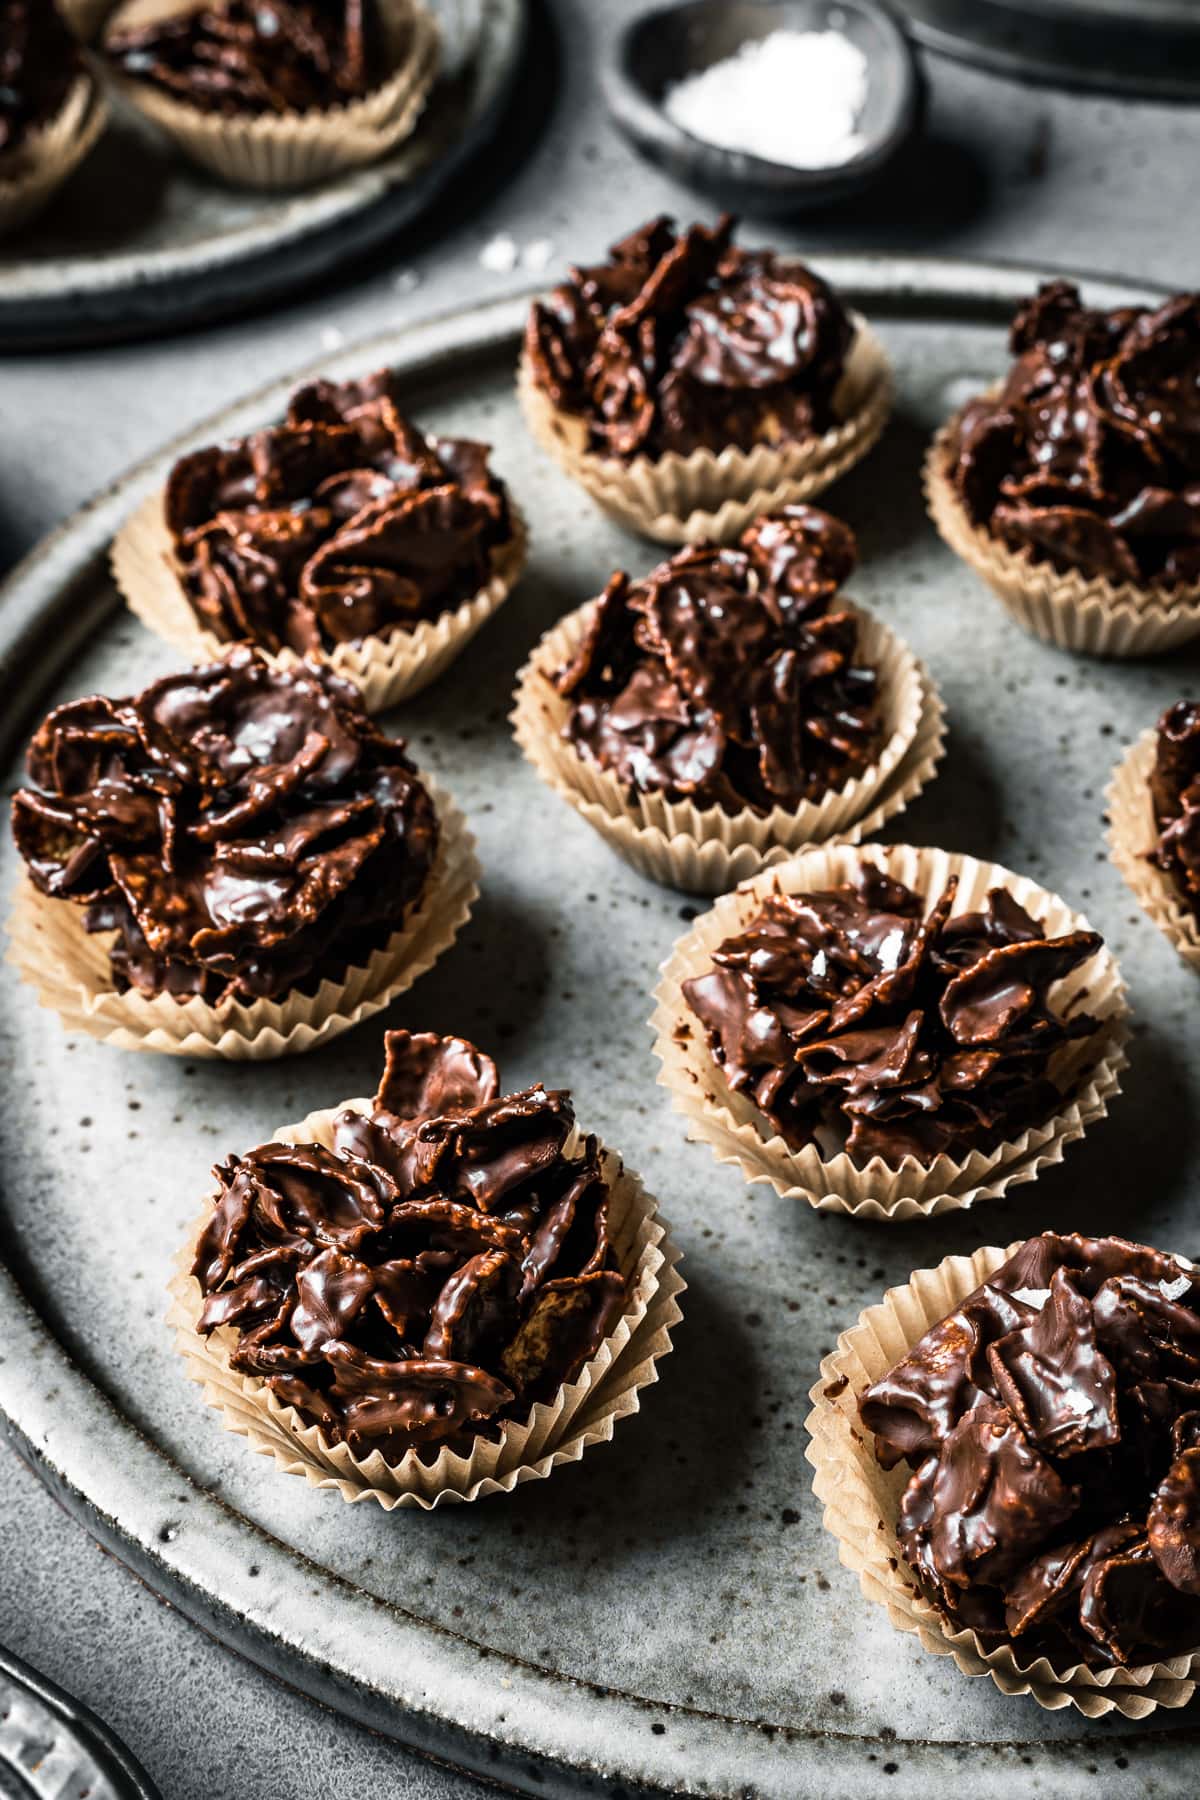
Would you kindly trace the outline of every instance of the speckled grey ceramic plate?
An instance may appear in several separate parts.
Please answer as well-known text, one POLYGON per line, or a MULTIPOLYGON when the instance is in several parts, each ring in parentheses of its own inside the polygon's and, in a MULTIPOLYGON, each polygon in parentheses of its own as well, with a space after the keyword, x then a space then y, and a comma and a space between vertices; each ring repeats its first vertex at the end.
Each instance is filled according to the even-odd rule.
MULTIPOLYGON (((222 1429, 178 1364, 162 1321, 170 1263, 220 1153, 259 1142, 277 1125, 374 1085, 382 1022, 286 1065, 188 1067, 67 1039, 6 969, 1 984, 0 1402, 12 1437, 69 1508, 152 1585, 212 1633, 302 1689, 376 1728, 531 1794, 632 1793, 647 1788, 712 1795, 920 1797, 968 1785, 975 1800, 1195 1790, 1194 1718, 1160 1713, 1146 1729, 1044 1712, 925 1653, 863 1598, 823 1530, 803 1457, 807 1388, 838 1330, 915 1266, 1047 1226, 1126 1230, 1194 1256, 1200 1249, 1195 1196, 1200 1167, 1200 1018, 1193 978, 1138 910, 1103 853, 1101 792, 1121 748, 1200 674, 1196 660, 1144 666, 1077 662, 1024 637, 931 532, 920 503, 920 455, 934 423, 1003 365, 1006 312, 1037 278, 1031 271, 834 256, 822 266, 878 324, 900 371, 900 409, 880 448, 829 496, 860 532, 864 562, 851 590, 903 633, 936 673, 949 707, 952 739, 944 770, 895 831, 1023 868, 1093 917, 1124 966, 1138 1022, 1124 1096, 1062 1165, 1006 1201, 914 1227, 862 1226, 750 1189, 684 1135, 655 1079, 646 1022, 656 969, 693 907, 636 876, 522 764, 505 723, 515 673, 538 634, 621 564, 642 570, 652 553, 608 524, 525 440, 511 391, 521 302, 451 318, 339 354, 325 366, 344 375, 390 358, 407 372, 416 414, 437 427, 486 434, 532 523, 530 575, 449 676, 398 718, 423 763, 457 795, 479 837, 484 893, 460 944, 389 1014, 390 1023, 463 1032, 499 1055, 506 1079, 570 1085, 583 1119, 643 1174, 674 1226, 689 1284, 674 1353, 612 1444, 512 1496, 423 1516, 349 1507, 277 1472, 222 1429)), ((171 666, 172 654, 115 607, 102 559, 115 526, 163 471, 162 460, 140 469, 38 548, 0 594, 4 689, 29 709, 100 686, 120 692, 171 666)), ((193 441, 265 421, 281 407, 280 387, 196 433, 193 441)), ((1098 281, 1088 291, 1112 304, 1134 291, 1098 281)), ((0 718, 13 742, 25 727, 14 709, 0 718)), ((0 892, 17 872, 4 843, 0 892)))
POLYGON ((130 336, 210 320, 237 308, 264 303, 383 243, 428 210, 450 181, 495 136, 522 60, 528 0, 426 0, 442 30, 443 71, 416 133, 401 149, 370 166, 297 195, 258 194, 231 189, 187 165, 161 136, 124 104, 114 99, 112 120, 100 144, 42 217, 17 239, 0 242, 0 349, 21 349, 130 336))

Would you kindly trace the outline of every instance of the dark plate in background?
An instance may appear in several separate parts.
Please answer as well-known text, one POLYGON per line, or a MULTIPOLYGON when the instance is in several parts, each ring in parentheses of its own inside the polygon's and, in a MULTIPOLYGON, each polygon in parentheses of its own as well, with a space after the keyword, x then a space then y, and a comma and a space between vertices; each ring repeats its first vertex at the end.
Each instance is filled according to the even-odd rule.
POLYGON ((895 0, 915 39, 927 48, 1013 79, 1171 101, 1189 101, 1200 97, 1200 7, 1192 0, 895 0))

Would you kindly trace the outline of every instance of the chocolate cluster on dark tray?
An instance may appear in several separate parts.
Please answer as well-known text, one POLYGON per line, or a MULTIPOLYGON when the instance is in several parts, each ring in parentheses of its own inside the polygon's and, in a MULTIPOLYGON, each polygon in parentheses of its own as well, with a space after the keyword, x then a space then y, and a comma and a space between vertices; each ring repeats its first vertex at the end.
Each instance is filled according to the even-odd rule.
POLYGON ((1051 988, 1102 948, 1102 938, 1086 930, 1051 938, 1005 889, 991 889, 981 911, 950 916, 959 881, 953 875, 927 916, 921 896, 864 862, 852 884, 810 894, 771 893, 750 925, 714 950, 712 970, 682 984, 686 1001, 707 1032, 710 1047, 731 1088, 752 1100, 790 1147, 844 1148, 859 1164, 876 1157, 895 1167, 908 1155, 926 1164, 942 1153, 960 1158, 975 1149, 987 1150, 1049 1117, 1063 1099, 1048 1071, 1051 1059, 1067 1042, 1093 1033, 1097 1021, 1079 1010, 1064 1018, 1049 1003, 1051 988))
POLYGON ((0 160, 20 150, 30 132, 48 123, 59 112, 74 81, 83 70, 78 45, 53 0, 0 0, 0 160))
POLYGON ((361 99, 382 83, 389 71, 377 0, 215 0, 158 20, 114 25, 105 36, 105 49, 125 75, 157 87, 178 101, 221 116, 244 114, 270 115, 333 108, 361 99))
POLYGON ((357 691, 322 667, 275 668, 249 647, 239 646, 215 663, 158 681, 134 698, 87 698, 58 707, 37 730, 26 758, 32 786, 18 790, 13 802, 13 833, 35 887, 47 897, 83 906, 88 931, 116 931, 109 955, 116 988, 220 1001, 270 999, 359 965, 394 932, 427 884, 439 841, 435 809, 400 741, 387 738, 366 715, 357 691))
POLYGON ((1155 1250, 1116 1239, 1046 1234, 1031 1239, 861 1397, 860 1410, 885 1468, 905 1459, 915 1471, 901 1500, 900 1544, 924 1591, 953 1627, 975 1629, 989 1646, 1009 1640, 1023 1663, 1045 1654, 1055 1666, 1145 1663, 1200 1648, 1200 1285, 1191 1269, 1155 1250))
POLYGON ((818 510, 795 505, 756 520, 730 549, 703 542, 682 550, 637 582, 616 573, 597 604, 577 656, 557 677, 558 690, 573 703, 563 733, 576 749, 634 790, 728 809, 795 807, 859 776, 878 754, 882 733, 877 672, 857 662, 859 622, 850 610, 832 610, 838 588, 854 567, 857 546, 849 528, 818 510))
POLYGON ((1180 700, 1169 708, 1159 721, 1154 765, 1150 781, 1151 798, 1159 836, 1150 858, 1169 878, 1182 905, 1200 918, 1200 704, 1180 700))
POLYGON ((184 589, 201 624, 223 641, 247 639, 270 651, 325 651, 438 615, 477 593, 493 576, 492 550, 512 538, 506 489, 488 470, 489 447, 466 440, 425 438, 400 411, 398 378, 384 369, 357 382, 317 381, 292 395, 286 422, 235 442, 194 452, 176 463, 167 485, 166 516, 184 589))
POLYGON ((377 1449, 394 1462, 411 1449, 468 1439, 553 1397, 597 1351, 624 1309, 626 1292, 609 1232, 609 1191, 596 1138, 574 1141, 571 1096, 537 1086, 502 1098, 495 1064, 462 1039, 388 1032, 386 1071, 370 1115, 344 1110, 335 1121, 334 1148, 270 1144, 219 1165, 213 1215, 200 1240, 193 1270, 206 1297, 198 1329, 237 1328, 231 1367, 263 1378, 279 1399, 362 1459, 377 1449))
POLYGON ((1015 549, 1028 551, 1062 571, 1074 570, 1115 581, 1174 583, 1200 580, 1200 295, 1182 293, 1154 309, 1129 307, 1108 312, 1084 308, 1074 285, 1059 280, 1045 285, 1017 314, 1010 333, 1015 362, 998 394, 976 399, 963 412, 949 472, 970 519, 1015 549))
POLYGON ((587 419, 591 450, 620 459, 801 441, 823 433, 835 423, 833 401, 853 335, 851 320, 828 284, 796 261, 731 246, 734 220, 724 215, 713 230, 697 224, 677 234, 670 219, 660 216, 611 248, 606 264, 571 270, 569 280, 532 308, 524 344, 532 378, 559 409, 587 419))

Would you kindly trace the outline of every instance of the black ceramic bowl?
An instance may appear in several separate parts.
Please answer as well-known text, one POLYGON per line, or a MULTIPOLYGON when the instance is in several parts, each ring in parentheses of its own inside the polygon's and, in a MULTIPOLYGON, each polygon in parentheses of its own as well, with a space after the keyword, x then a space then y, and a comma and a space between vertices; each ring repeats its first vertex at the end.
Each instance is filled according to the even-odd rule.
POLYGON ((602 53, 601 76, 607 103, 618 125, 641 151, 670 170, 678 178, 741 212, 783 214, 835 203, 865 188, 878 176, 918 128, 924 92, 910 43, 888 8, 877 0, 685 0, 681 5, 652 0, 618 21, 611 2, 600 11, 610 19, 610 31, 602 53), (837 28, 861 49, 868 62, 868 94, 857 128, 865 143, 846 161, 825 168, 797 168, 708 143, 675 124, 663 110, 663 97, 672 84, 734 54, 744 42, 763 39, 777 29, 813 31, 837 28))

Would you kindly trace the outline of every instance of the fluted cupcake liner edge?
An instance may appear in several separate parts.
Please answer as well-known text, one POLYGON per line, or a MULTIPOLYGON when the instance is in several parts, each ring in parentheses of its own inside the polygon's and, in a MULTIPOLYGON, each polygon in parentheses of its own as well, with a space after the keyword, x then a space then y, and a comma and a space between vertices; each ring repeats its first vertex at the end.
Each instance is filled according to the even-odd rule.
POLYGON ((1110 824, 1107 836, 1111 858, 1145 913, 1191 967, 1200 969, 1200 923, 1179 899, 1166 872, 1149 862, 1148 857, 1159 837, 1149 785, 1155 759, 1157 730, 1151 727, 1131 745, 1114 771, 1106 796, 1110 824))
POLYGON ((292 991, 281 999, 210 1006, 195 995, 181 1002, 164 993, 150 998, 135 991, 118 992, 112 981, 107 934, 87 934, 78 905, 39 894, 23 871, 18 882, 8 923, 8 960, 36 991, 40 1005, 58 1014, 65 1028, 131 1050, 207 1059, 266 1060, 307 1051, 362 1022, 397 999, 449 949, 468 920, 479 891, 480 870, 473 838, 454 800, 428 780, 440 827, 437 853, 426 886, 400 926, 364 964, 322 981, 314 994, 292 991))
POLYGON ((874 1438, 858 1417, 858 1397, 1019 1248, 1019 1242, 1004 1248, 984 1246, 969 1256, 949 1256, 938 1267, 915 1270, 908 1283, 888 1290, 881 1301, 864 1310, 820 1365, 820 1376, 810 1393, 807 1458, 813 1469, 813 1491, 824 1508, 824 1525, 837 1542, 840 1562, 857 1575, 865 1598, 884 1606, 895 1629, 916 1635, 926 1651, 951 1656, 964 1675, 990 1678, 1003 1693, 1029 1696, 1048 1711, 1071 1706, 1092 1720, 1115 1711, 1130 1719, 1143 1720, 1159 1707, 1178 1708, 1192 1700, 1200 1670, 1200 1653, 1136 1667, 1091 1668, 1083 1664, 1057 1671, 1044 1656, 1022 1663, 1012 1645, 986 1648, 973 1631, 953 1629, 923 1594, 897 1540, 898 1503, 910 1471, 903 1465, 885 1472, 874 1457, 874 1438))
POLYGON ((1138 587, 1128 582, 1117 584, 1075 571, 1060 573, 1047 561, 1035 559, 1029 550, 1016 551, 971 521, 948 475, 948 463, 958 423, 957 413, 938 430, 927 452, 922 474, 928 512, 943 541, 986 583, 1019 625, 1040 639, 1067 651, 1108 659, 1158 656, 1200 636, 1200 583, 1138 587))
POLYGON ((705 449, 625 462, 587 450, 585 421, 557 408, 535 382, 524 355, 518 368, 518 396, 530 433, 606 512, 628 527, 659 542, 677 545, 708 539, 728 544, 756 517, 781 506, 813 499, 868 454, 882 433, 893 406, 894 384, 887 352, 868 323, 855 316, 856 333, 835 402, 841 423, 813 439, 778 446, 760 444, 747 451, 731 446, 718 453, 705 449))
POLYGON ((818 1211, 835 1211, 871 1221, 903 1222, 967 1208, 1001 1194, 1062 1159, 1066 1146, 1107 1113, 1109 1102, 1119 1091, 1131 1018, 1117 963, 1106 947, 1058 986, 1055 1004, 1065 1008, 1086 991, 1087 1009, 1100 1020, 1096 1034, 1065 1047, 1051 1069, 1063 1092, 1063 1103, 1051 1118, 986 1152, 976 1149, 960 1160, 942 1154, 926 1165, 909 1156, 894 1166, 875 1158, 860 1166, 844 1151, 826 1158, 814 1143, 793 1152, 744 1094, 733 1092, 708 1048, 704 1030, 684 1001, 681 985, 711 968, 711 951, 725 938, 745 928, 770 892, 820 892, 846 881, 868 860, 933 903, 952 872, 961 878, 955 912, 978 908, 990 887, 1005 887, 1052 935, 1090 927, 1057 896, 1000 865, 927 847, 837 843, 812 847, 769 869, 720 899, 677 942, 661 970, 650 1025, 660 1069, 657 1078, 686 1122, 689 1139, 706 1143, 720 1161, 738 1166, 749 1183, 766 1182, 783 1197, 801 1199, 818 1211))
MULTIPOLYGON (((509 597, 524 571, 528 553, 529 529, 520 508, 510 500, 511 536, 492 550, 492 577, 475 595, 431 618, 310 655, 358 688, 368 712, 379 713, 423 691, 444 673, 509 597)), ((161 488, 145 498, 128 517, 113 540, 110 555, 111 577, 129 608, 145 627, 196 661, 212 661, 230 647, 201 625, 181 585, 164 508, 165 492, 161 488)), ((287 648, 280 652, 260 652, 274 667, 296 667, 303 658, 287 648)))
MULTIPOLYGON (((247 1438, 252 1450, 271 1457, 283 1472, 304 1476, 313 1487, 336 1490, 346 1502, 375 1501, 387 1510, 471 1501, 549 1476, 556 1467, 580 1458, 588 1447, 611 1440, 616 1422, 640 1409, 640 1391, 658 1380, 658 1363, 672 1349, 671 1332, 682 1316, 678 1298, 687 1287, 676 1267, 679 1257, 668 1226, 641 1181, 614 1152, 603 1149, 604 1170, 609 1182, 614 1244, 630 1289, 626 1309, 608 1337, 572 1382, 563 1385, 551 1401, 537 1403, 523 1419, 505 1421, 496 1437, 480 1437, 468 1451, 444 1448, 428 1461, 412 1450, 396 1465, 376 1451, 361 1459, 282 1403, 262 1379, 230 1370, 227 1357, 238 1336, 232 1328, 220 1328, 205 1338, 196 1329, 202 1291, 190 1271, 198 1236, 209 1214, 198 1220, 176 1262, 168 1318, 189 1375, 203 1386, 206 1401, 220 1412, 227 1429, 247 1438)), ((303 1122, 272 1133, 274 1142, 331 1144, 336 1108, 312 1113, 303 1122)), ((345 1102, 354 1110, 369 1110, 369 1100, 345 1102)))
POLYGON ((778 806, 765 816, 746 808, 734 815, 719 807, 628 793, 614 774, 589 761, 561 736, 570 709, 549 678, 576 653, 594 601, 569 614, 544 635, 519 675, 511 718, 516 741, 541 779, 580 813, 624 858, 653 879, 690 893, 719 894, 812 842, 860 838, 900 812, 932 777, 944 752, 945 724, 941 697, 926 668, 880 618, 854 606, 862 627, 858 659, 881 670, 886 701, 887 737, 879 758, 861 775, 820 797, 791 810, 778 806))
POLYGON ((40 212, 91 151, 104 130, 109 114, 107 98, 89 69, 74 82, 56 116, 29 133, 19 149, 0 161, 0 238, 28 222, 40 212), (4 173, 3 162, 9 162, 9 173, 4 173))
MULTIPOLYGON (((418 0, 381 0, 385 29, 399 56, 388 79, 360 100, 327 109, 277 114, 217 115, 177 99, 110 66, 113 81, 132 106, 161 129, 189 159, 233 185, 262 190, 285 190, 303 187, 373 161, 400 145, 417 127, 439 68, 440 38, 436 20, 418 0)), ((164 17, 194 9, 196 0, 160 0, 154 12, 164 17)), ((135 0, 131 5, 118 6, 105 23, 105 35, 139 9, 135 0)))

